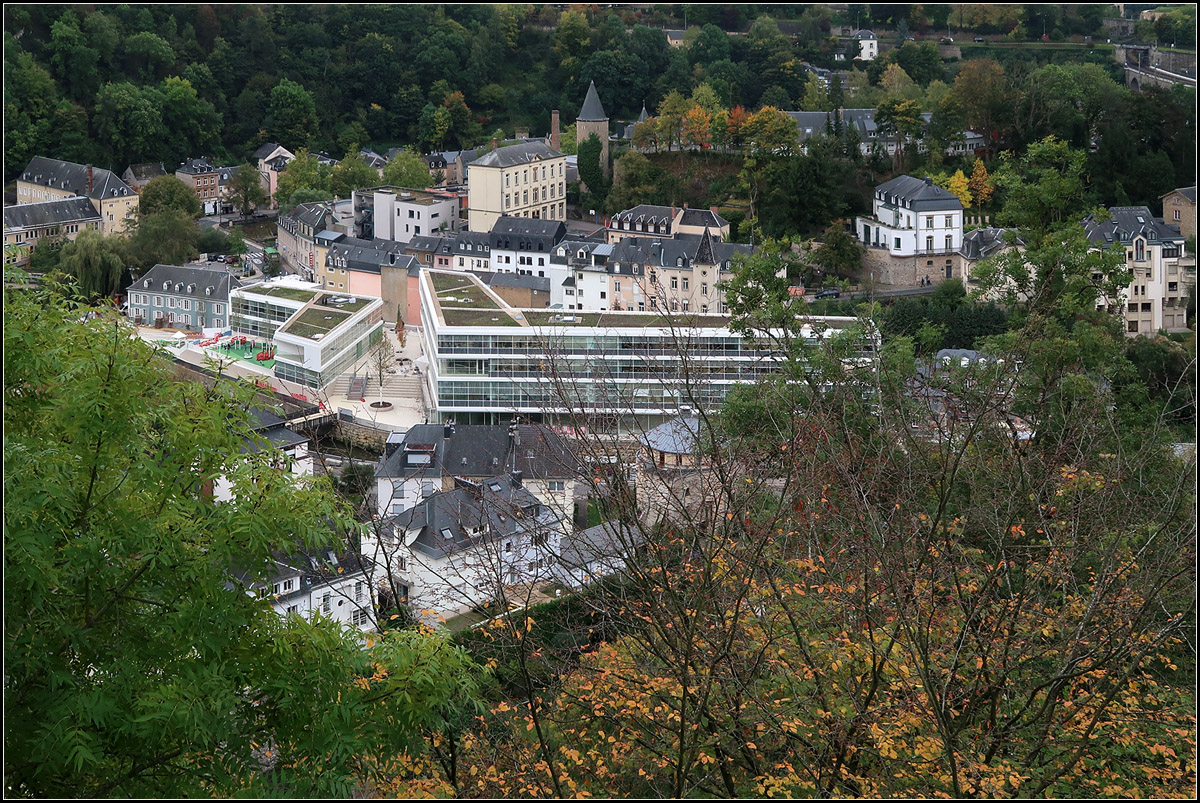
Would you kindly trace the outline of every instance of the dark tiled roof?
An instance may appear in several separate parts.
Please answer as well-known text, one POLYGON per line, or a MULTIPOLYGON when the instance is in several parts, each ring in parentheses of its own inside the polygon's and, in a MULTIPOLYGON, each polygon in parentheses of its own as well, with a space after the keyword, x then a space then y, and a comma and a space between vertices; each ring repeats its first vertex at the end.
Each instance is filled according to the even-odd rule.
POLYGON ((535 425, 527 424, 518 425, 519 445, 509 436, 509 427, 505 425, 455 425, 451 437, 446 437, 446 425, 423 424, 411 427, 402 445, 382 460, 376 470, 376 477, 444 476, 486 477, 508 470, 521 470, 525 477, 541 479, 564 479, 578 475, 579 463, 558 435, 535 425), (408 456, 419 453, 432 455, 429 462, 416 462, 408 456), (426 452, 416 449, 420 445, 428 445, 433 451, 426 452))
POLYGON ((856 40, 872 40, 877 39, 876 35, 870 30, 863 29, 858 31, 853 34, 852 38, 856 40))
POLYGON ((115 197, 126 197, 137 195, 123 180, 110 171, 105 169, 36 156, 30 162, 20 176, 20 180, 54 189, 66 190, 98 200, 115 197), (91 191, 88 191, 88 170, 92 170, 91 191))
POLYGON ((199 300, 228 301, 230 290, 241 287, 240 282, 225 271, 203 268, 157 264, 126 288, 130 292, 156 293, 191 297, 199 300), (206 289, 212 287, 212 293, 206 294, 206 289))
POLYGON ((624 267, 631 264, 655 267, 691 267, 695 264, 704 265, 720 265, 724 270, 724 264, 738 254, 751 254, 754 247, 745 244, 727 243, 714 236, 709 232, 706 240, 705 235, 680 235, 672 239, 624 238, 615 246, 608 260, 609 264, 618 263, 624 267))
POLYGON ((1195 203, 1196 201, 1196 186, 1194 185, 1190 187, 1177 188, 1168 193, 1164 194, 1160 198, 1165 198, 1172 194, 1177 193, 1190 202, 1195 203))
POLYGON ((470 162, 470 165, 508 167, 543 160, 564 157, 563 153, 543 143, 521 143, 497 148, 470 162))
POLYGON ((30 228, 79 222, 100 221, 100 217, 90 200, 80 195, 70 198, 8 207, 4 208, 4 228, 30 228))
POLYGON ((631 552, 642 543, 643 539, 639 531, 635 528, 619 522, 606 522, 576 533, 564 539, 561 543, 558 558, 559 562, 569 569, 585 569, 594 562, 611 562, 615 560, 628 560, 631 552))
POLYGON ((258 148, 252 155, 255 161, 264 159, 277 149, 281 147, 278 143, 266 143, 258 148))
POLYGON ((918 211, 956 209, 963 209, 961 201, 955 195, 933 183, 931 179, 922 180, 912 176, 903 175, 877 186, 876 191, 881 192, 888 198, 902 199, 909 202, 908 208, 918 211))
POLYGON ((593 81, 589 85, 585 99, 579 114, 576 119, 579 121, 607 121, 608 117, 604 110, 593 81))
POLYGON ((509 475, 490 475, 477 482, 459 481, 460 488, 431 495, 414 507, 388 520, 386 525, 395 532, 414 530, 418 533, 411 546, 432 557, 442 557, 523 532, 557 528, 560 520, 555 513, 509 475))
POLYGON ((131 165, 128 167, 126 172, 130 174, 135 182, 144 183, 156 177, 167 174, 164 165, 161 163, 143 163, 131 165))
POLYGON ((555 243, 560 241, 566 236, 566 225, 561 221, 555 221, 532 218, 522 218, 510 216, 501 216, 496 221, 491 230, 493 247, 495 247, 495 236, 500 235, 508 237, 535 237, 550 240, 555 243))
POLYGON ((700 227, 706 227, 721 228, 728 225, 728 222, 717 214, 707 209, 695 209, 689 208, 684 210, 681 218, 680 225, 700 227))
POLYGON ((387 240, 367 240, 345 237, 331 245, 327 253, 326 267, 333 267, 337 259, 345 260, 345 265, 336 265, 347 269, 378 274, 385 265, 406 269, 414 262, 414 258, 404 253, 405 244, 387 240))
POLYGON ((1165 224, 1162 219, 1153 217, 1148 208, 1144 206, 1113 207, 1108 210, 1111 219, 1099 223, 1089 216, 1083 222, 1089 241, 1100 244, 1111 244, 1117 241, 1129 245, 1137 235, 1144 237, 1149 244, 1157 244, 1165 241, 1180 242, 1184 240, 1178 228, 1165 224))
POLYGON ((612 216, 611 221, 616 222, 622 221, 654 223, 671 223, 677 211, 672 207, 642 204, 629 209, 620 211, 612 216))
POLYGON ((1024 241, 1016 234, 1015 230, 999 228, 983 228, 967 232, 964 236, 961 251, 963 257, 969 260, 978 260, 987 258, 1008 247, 1010 237, 1015 237, 1015 245, 1024 246, 1024 241))
POLYGON ((208 159, 190 159, 180 164, 175 172, 180 173, 185 173, 193 175, 198 174, 215 172, 217 168, 208 159))

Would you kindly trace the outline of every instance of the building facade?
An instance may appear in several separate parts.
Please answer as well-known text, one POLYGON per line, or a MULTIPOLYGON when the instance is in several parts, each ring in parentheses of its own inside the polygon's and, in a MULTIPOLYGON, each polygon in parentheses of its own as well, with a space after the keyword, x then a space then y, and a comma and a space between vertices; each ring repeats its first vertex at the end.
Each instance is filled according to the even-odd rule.
POLYGON ((550 220, 566 221, 566 156, 542 142, 506 146, 495 149, 473 161, 468 168, 468 218, 470 232, 490 232, 497 219, 503 215, 550 220))
POLYGON ((130 186, 109 170, 37 156, 33 158, 17 180, 17 205, 65 199, 78 196, 87 197, 100 216, 100 229, 103 234, 124 234, 128 227, 128 220, 138 210, 138 195, 130 186))
POLYGON ((32 251, 39 243, 58 241, 72 241, 85 229, 100 230, 101 218, 88 198, 77 196, 60 200, 46 201, 4 208, 4 240, 6 248, 5 264, 20 267, 27 265, 32 251))
POLYGON ((206 159, 190 159, 176 168, 174 175, 194 191, 203 211, 203 215, 214 215, 220 211, 220 201, 221 191, 219 181, 219 169, 206 159))
POLYGON ((1083 223, 1089 240, 1097 248, 1122 248, 1125 255, 1125 265, 1133 274, 1133 280, 1118 299, 1101 299, 1100 307, 1107 306, 1123 314, 1127 335, 1152 335, 1161 331, 1172 333, 1188 331, 1186 306, 1190 288, 1195 286, 1196 257, 1186 253, 1185 239, 1178 229, 1151 215, 1149 208, 1143 207, 1110 207, 1108 221, 1097 221, 1089 217, 1083 223))
POLYGON ((601 144, 600 167, 606 177, 611 177, 611 170, 609 158, 609 119, 604 110, 593 81, 591 82, 579 114, 576 119, 577 144, 583 144, 593 133, 597 136, 601 144))
POLYGON ((920 179, 910 176, 900 176, 877 187, 874 194, 872 215, 856 217, 856 235, 865 246, 885 250, 894 257, 952 255, 961 248, 963 233, 963 206, 960 200, 950 192, 934 184, 931 178, 920 179))
POLYGON ((1176 227, 1185 238, 1196 236, 1197 221, 1196 186, 1175 189, 1161 197, 1163 204, 1163 220, 1167 225, 1176 227))
POLYGON ((226 271, 158 264, 128 287, 126 317, 136 325, 151 325, 193 331, 226 329, 230 324, 230 296, 241 284, 226 271))

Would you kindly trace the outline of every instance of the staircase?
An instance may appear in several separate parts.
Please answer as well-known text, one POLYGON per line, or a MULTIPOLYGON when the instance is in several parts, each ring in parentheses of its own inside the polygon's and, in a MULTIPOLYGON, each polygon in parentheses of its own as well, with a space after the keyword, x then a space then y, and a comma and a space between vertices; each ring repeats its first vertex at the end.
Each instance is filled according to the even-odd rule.
MULTIPOLYGON (((344 374, 331 383, 325 390, 327 397, 332 401, 344 399, 357 401, 363 398, 370 402, 379 396, 379 385, 373 378, 370 382, 363 376, 353 377, 349 374, 344 374)), ((383 396, 385 400, 421 399, 421 378, 415 375, 385 374, 383 396)))

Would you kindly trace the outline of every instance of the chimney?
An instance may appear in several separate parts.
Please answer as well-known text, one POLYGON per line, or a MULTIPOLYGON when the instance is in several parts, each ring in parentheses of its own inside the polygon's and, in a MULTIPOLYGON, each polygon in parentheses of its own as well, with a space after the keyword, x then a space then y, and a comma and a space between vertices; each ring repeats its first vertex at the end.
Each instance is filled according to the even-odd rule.
POLYGON ((714 214, 714 215, 718 215, 718 207, 714 206, 710 206, 708 210, 714 214))
POLYGON ((685 210, 689 208, 689 204, 687 202, 683 202, 683 207, 685 210))
POLYGON ((94 181, 93 176, 93 167, 89 164, 87 167, 87 174, 88 178, 87 183, 87 189, 86 194, 90 195, 93 189, 93 185, 94 181))
POLYGON ((444 438, 448 439, 451 438, 454 433, 454 421, 447 421, 444 426, 444 438))
POLYGON ((928 176, 927 175, 924 179, 924 183, 928 186, 932 186, 933 182, 932 178, 928 176))
POLYGON ((493 137, 492 142, 492 147, 494 151, 498 148, 498 142, 497 138, 493 137))
POLYGON ((522 487, 522 471, 516 470, 511 473, 511 483, 514 488, 518 488, 522 487))
POLYGON ((552 111, 551 117, 550 146, 556 150, 560 149, 560 111, 556 109, 552 111))

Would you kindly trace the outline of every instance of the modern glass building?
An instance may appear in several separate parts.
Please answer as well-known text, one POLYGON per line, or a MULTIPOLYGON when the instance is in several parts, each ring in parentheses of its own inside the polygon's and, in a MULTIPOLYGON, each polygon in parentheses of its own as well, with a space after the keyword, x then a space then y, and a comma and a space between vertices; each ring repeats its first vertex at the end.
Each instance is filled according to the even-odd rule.
POLYGON ((371 346, 382 337, 383 305, 381 299, 326 292, 313 283, 284 280, 253 285, 239 289, 231 294, 231 327, 235 334, 271 342, 274 348, 274 373, 280 379, 301 384, 314 389, 324 388, 340 375, 365 358, 371 346))
MULTIPOLYGON (((776 369, 776 357, 747 343, 741 335, 729 329, 729 316, 615 312, 565 312, 512 309, 472 276, 423 271, 420 286, 425 354, 430 364, 425 376, 427 395, 441 420, 452 419, 460 423, 499 423, 518 416, 525 420, 613 429, 629 426, 653 426, 687 408, 717 409, 733 386, 752 382, 776 369)), ((806 331, 813 338, 825 337, 858 323, 855 318, 813 318, 806 331)), ((864 344, 863 357, 870 359, 875 343, 864 344)))

